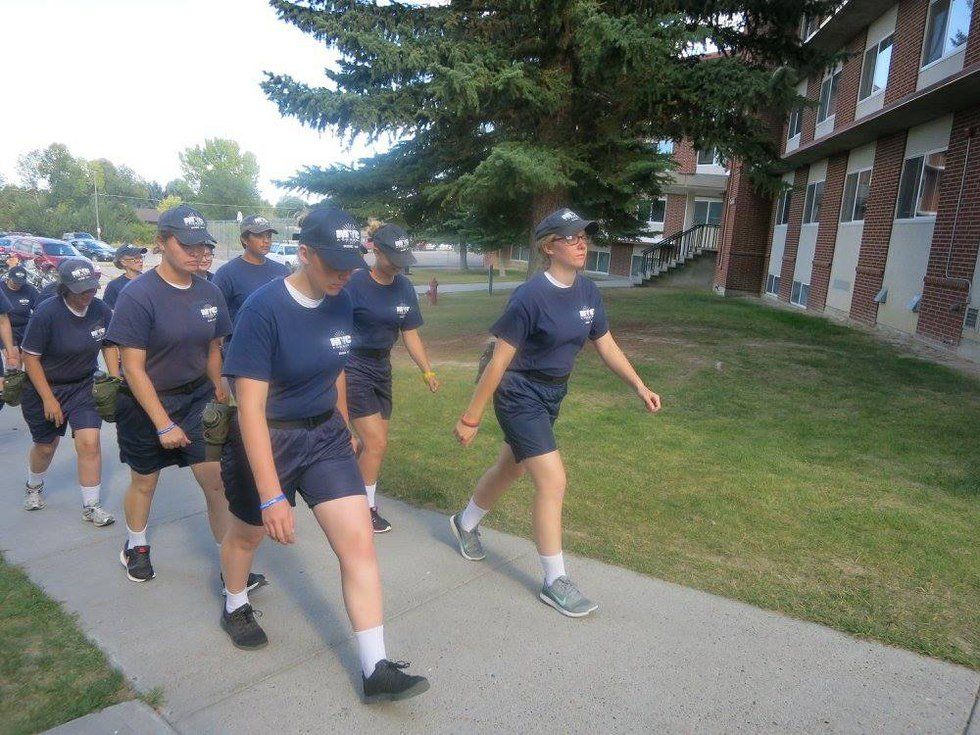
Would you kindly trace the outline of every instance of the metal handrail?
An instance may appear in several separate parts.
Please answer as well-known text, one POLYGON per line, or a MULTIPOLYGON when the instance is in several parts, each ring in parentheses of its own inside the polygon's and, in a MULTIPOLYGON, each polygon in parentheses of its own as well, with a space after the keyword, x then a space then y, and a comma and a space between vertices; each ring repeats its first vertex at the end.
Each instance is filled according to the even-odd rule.
POLYGON ((665 270, 676 263, 704 252, 717 250, 717 244, 719 225, 713 224, 697 224, 685 230, 674 234, 644 249, 641 254, 642 259, 641 277, 644 281, 665 270))

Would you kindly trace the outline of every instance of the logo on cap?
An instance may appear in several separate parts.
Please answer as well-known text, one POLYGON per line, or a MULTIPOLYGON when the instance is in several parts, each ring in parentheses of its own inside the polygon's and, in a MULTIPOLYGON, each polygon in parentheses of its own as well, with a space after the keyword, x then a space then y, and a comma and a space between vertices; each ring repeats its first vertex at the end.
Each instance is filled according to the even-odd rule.
POLYGON ((263 217, 259 216, 260 217, 255 217, 253 221, 253 224, 262 225, 268 224, 268 220, 263 217))
POLYGON ((84 267, 80 267, 71 271, 70 275, 73 279, 80 280, 90 277, 92 273, 90 269, 84 267))
POLYGON ((577 219, 581 219, 577 214, 570 210, 566 210, 561 214, 561 219, 568 221, 577 219))
POLYGON ((360 234, 358 230, 354 229, 337 229, 335 232, 335 237, 338 242, 344 249, 359 249, 360 243, 360 234))
POLYGON ((394 242, 393 246, 396 250, 403 251, 407 251, 410 246, 410 241, 407 239, 399 239, 394 242))
POLYGON ((593 320, 594 320, 595 310, 594 308, 584 308, 579 310, 579 314, 584 323, 588 324, 592 324, 593 320))
POLYGON ((202 229, 206 227, 204 219, 199 216, 195 215, 188 215, 183 218, 184 225, 190 228, 198 228, 202 229))

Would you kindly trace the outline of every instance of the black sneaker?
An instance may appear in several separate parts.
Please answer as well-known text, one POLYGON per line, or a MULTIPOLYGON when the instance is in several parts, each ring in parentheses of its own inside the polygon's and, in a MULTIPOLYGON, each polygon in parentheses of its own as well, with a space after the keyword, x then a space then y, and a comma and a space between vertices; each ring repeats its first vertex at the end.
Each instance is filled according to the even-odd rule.
POLYGON ((136 582, 143 582, 154 578, 155 576, 150 559, 150 547, 147 545, 141 545, 130 549, 127 541, 124 545, 123 549, 120 554, 120 561, 126 569, 129 580, 136 582))
POLYGON ((379 515, 377 508, 370 508, 373 530, 375 534, 385 533, 391 530, 392 526, 386 519, 379 515))
POLYGON ((268 639, 264 631, 255 619, 255 615, 262 613, 253 609, 251 605, 247 603, 228 613, 222 599, 222 614, 220 623, 222 628, 229 636, 236 647, 245 650, 255 650, 263 647, 268 644, 268 639))
POLYGON ((425 677, 405 674, 402 670, 408 667, 408 662, 394 662, 384 659, 377 663, 375 669, 370 678, 362 677, 364 696, 362 700, 366 703, 401 700, 413 697, 423 693, 428 690, 430 686, 429 682, 425 677))
MULTIPOLYGON (((245 591, 250 592, 256 589, 267 585, 268 582, 264 575, 259 573, 249 573, 246 586, 245 591)), ((219 574, 221 583, 222 593, 226 589, 224 586, 223 574, 219 574)))

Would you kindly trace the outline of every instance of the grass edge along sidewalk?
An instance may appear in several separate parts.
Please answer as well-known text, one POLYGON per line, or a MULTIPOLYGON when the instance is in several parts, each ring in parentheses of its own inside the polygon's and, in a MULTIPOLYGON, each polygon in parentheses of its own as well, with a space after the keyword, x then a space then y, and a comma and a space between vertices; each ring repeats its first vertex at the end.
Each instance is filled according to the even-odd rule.
MULTIPOLYGON (((136 695, 122 674, 111 666, 104 655, 79 629, 73 616, 41 591, 20 568, 8 564, 0 553, 0 732, 11 735, 40 732, 123 701, 134 699, 136 695)), ((143 698, 152 706, 159 704, 156 693, 143 698)))
MULTIPOLYGON (((710 293, 624 288, 604 293, 613 331, 652 389, 662 393, 665 408, 656 418, 643 415, 634 395, 603 367, 591 348, 583 351, 555 430, 570 477, 565 510, 565 549, 660 578, 980 670, 980 557, 976 553, 976 528, 980 527, 980 461, 974 429, 980 424, 980 382, 908 354, 861 331, 798 312, 772 308, 754 299, 720 299, 710 293)), ((509 296, 473 293, 448 296, 435 307, 425 306, 424 337, 444 390, 428 396, 400 346, 395 356, 395 417, 379 491, 442 512, 459 510, 496 453, 501 434, 489 409, 474 447, 461 449, 450 432, 472 391, 476 364, 487 331, 509 296)), ((505 497, 487 520, 493 527, 529 538, 531 486, 525 478, 505 497)))

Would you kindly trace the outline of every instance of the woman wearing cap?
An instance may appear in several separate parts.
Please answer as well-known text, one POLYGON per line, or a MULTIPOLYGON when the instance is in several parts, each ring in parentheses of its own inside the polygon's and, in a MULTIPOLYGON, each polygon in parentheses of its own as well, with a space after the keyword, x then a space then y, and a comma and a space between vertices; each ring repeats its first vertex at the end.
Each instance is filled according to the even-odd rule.
POLYGON ((353 274, 346 288, 353 302, 354 312, 353 348, 346 367, 348 407, 354 428, 363 445, 358 461, 364 479, 374 533, 385 533, 392 527, 379 513, 375 497, 379 473, 386 452, 392 405, 392 379, 390 351, 400 334, 408 352, 421 371, 423 380, 432 392, 438 391, 439 383, 429 361, 418 330, 423 322, 415 289, 402 270, 415 262, 407 232, 394 224, 379 225, 371 235, 374 246, 375 264, 370 270, 359 270, 353 274))
POLYGON ((491 399, 505 440, 495 464, 480 479, 466 509, 450 517, 450 527, 458 541, 461 554, 472 561, 485 557, 477 525, 503 494, 526 471, 534 484, 533 523, 535 540, 545 576, 539 598, 567 616, 582 617, 597 609, 566 575, 562 550, 562 507, 566 482, 565 471, 552 431, 576 356, 588 338, 608 367, 633 388, 648 412, 660 410, 660 398, 646 387, 610 334, 601 296, 595 284, 578 273, 585 267, 589 232, 595 224, 563 208, 545 218, 535 229, 536 246, 547 262, 547 268, 514 291, 504 312, 489 330, 497 339, 492 357, 454 431, 461 444, 468 446, 476 435, 487 402, 491 399))
POLYGON ((120 556, 130 581, 141 582, 154 578, 146 532, 150 509, 160 470, 169 466, 190 467, 205 496, 212 534, 219 545, 227 526, 228 516, 218 462, 206 462, 202 428, 202 414, 205 404, 213 399, 228 400, 221 386, 221 357, 219 345, 232 328, 224 300, 216 287, 195 275, 203 252, 215 246, 203 216, 185 204, 162 213, 158 225, 157 246, 162 254, 161 264, 130 283, 119 294, 106 340, 120 347, 126 386, 119 394, 116 413, 120 460, 131 468, 131 481, 124 502, 128 536, 120 556))
POLYGON ((124 245, 117 248, 113 261, 116 267, 124 270, 122 274, 108 283, 105 288, 102 299, 110 308, 114 308, 120 292, 123 288, 142 274, 146 249, 132 245, 124 245))
POLYGON ((21 404, 23 415, 32 435, 33 445, 29 453, 25 503, 25 510, 39 510, 45 505, 42 495, 45 476, 61 438, 70 424, 76 449, 78 478, 82 499, 82 520, 104 527, 115 520, 100 504, 101 480, 100 419, 92 393, 93 376, 112 311, 96 297, 100 273, 87 259, 67 258, 58 265, 60 280, 57 296, 40 304, 28 323, 23 341, 24 364, 29 380, 25 387, 21 404))
POLYGON ((16 266, 8 271, 0 286, 0 288, 11 304, 9 315, 14 343, 19 346, 22 340, 29 319, 36 304, 38 293, 37 289, 27 282, 28 276, 26 269, 22 266, 16 266))
POLYGON ((251 215, 242 219, 240 241, 244 251, 242 255, 229 261, 220 267, 214 275, 213 281, 223 294, 233 323, 240 308, 251 293, 268 282, 289 275, 290 269, 286 265, 266 258, 272 243, 272 235, 277 233, 268 220, 258 215, 251 215))
POLYGON ((329 207, 312 210, 303 221, 298 256, 300 268, 288 277, 260 287, 240 312, 227 351, 224 373, 233 382, 238 412, 222 457, 222 473, 232 517, 222 548, 222 567, 227 589, 220 624, 238 648, 253 649, 266 645, 268 637, 256 621, 244 584, 255 552, 266 534, 284 545, 295 541, 293 508, 297 491, 309 506, 339 560, 344 602, 358 645, 365 701, 409 698, 429 688, 426 679, 404 673, 405 664, 395 664, 386 658, 383 632, 381 584, 364 490, 348 425, 344 368, 350 348, 354 317, 350 297, 342 290, 353 269, 364 266, 357 223, 346 213, 329 207))

